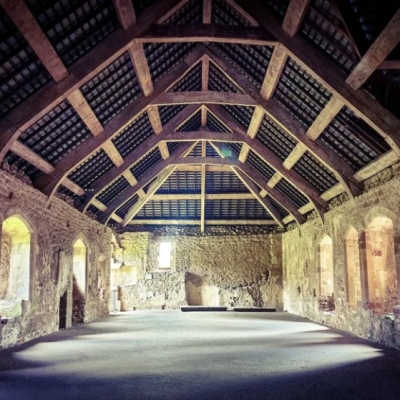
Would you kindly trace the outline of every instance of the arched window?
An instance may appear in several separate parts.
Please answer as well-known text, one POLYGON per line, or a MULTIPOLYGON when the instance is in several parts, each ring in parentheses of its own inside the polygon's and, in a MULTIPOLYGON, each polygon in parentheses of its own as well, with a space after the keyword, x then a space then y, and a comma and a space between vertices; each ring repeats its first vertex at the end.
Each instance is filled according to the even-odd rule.
POLYGON ((335 309, 334 300, 334 285, 333 262, 333 243, 331 238, 326 235, 322 240, 319 246, 320 264, 320 296, 319 301, 320 305, 320 309, 324 311, 332 311, 335 309))
POLYGON ((8 218, 4 221, 2 226, 1 247, 0 284, 0 299, 12 301, 21 300, 29 300, 30 296, 30 279, 31 257, 31 231, 21 217, 15 215, 8 218))
POLYGON ((86 289, 87 265, 87 249, 84 243, 80 238, 75 243, 73 249, 73 322, 84 322, 85 311, 86 289))
POLYGON ((393 307, 398 304, 397 287, 397 279, 395 255, 393 225, 392 220, 384 216, 380 216, 372 220, 365 232, 365 243, 367 278, 367 284, 369 308, 379 313, 393 312, 393 307))
POLYGON ((359 244, 358 235, 357 231, 352 227, 348 232, 345 239, 346 263, 346 281, 347 299, 349 306, 353 308, 356 307, 358 302, 362 300, 361 293, 360 263, 359 254, 359 244))

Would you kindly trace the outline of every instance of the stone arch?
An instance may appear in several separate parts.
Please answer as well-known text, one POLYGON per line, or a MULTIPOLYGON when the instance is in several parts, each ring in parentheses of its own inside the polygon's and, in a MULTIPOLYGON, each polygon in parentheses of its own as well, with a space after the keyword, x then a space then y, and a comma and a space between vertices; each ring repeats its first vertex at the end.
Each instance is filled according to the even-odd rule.
POLYGON ((359 235, 356 229, 352 225, 347 231, 344 238, 345 242, 345 270, 346 292, 347 301, 350 308, 356 308, 357 304, 362 300, 361 289, 361 274, 360 263, 359 240, 359 235))
POLYGON ((318 270, 319 274, 319 302, 320 310, 325 311, 332 311, 335 309, 334 300, 334 282, 333 259, 333 241, 331 237, 325 234, 319 243, 318 249, 319 257, 319 266, 318 270))
POLYGON ((32 301, 35 258, 36 236, 32 223, 18 210, 10 209, 6 214, 2 215, 1 222, 0 239, 1 243, 0 258, 0 298, 2 315, 15 316, 21 315, 22 311, 22 301, 32 301))

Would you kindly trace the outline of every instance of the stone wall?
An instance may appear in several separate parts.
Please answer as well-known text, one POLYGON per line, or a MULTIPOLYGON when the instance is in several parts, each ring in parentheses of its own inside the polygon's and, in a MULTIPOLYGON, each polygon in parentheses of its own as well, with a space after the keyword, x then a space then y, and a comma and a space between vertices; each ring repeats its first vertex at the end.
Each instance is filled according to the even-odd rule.
MULTIPOLYGON (((72 281, 73 245, 78 238, 82 239, 88 248, 87 265, 87 290, 84 308, 84 322, 91 321, 100 316, 108 313, 110 293, 109 284, 110 274, 111 238, 112 234, 111 230, 88 218, 63 201, 56 198, 52 200, 50 207, 46 205, 47 198, 41 193, 0 169, 0 224, 12 215, 18 215, 28 224, 31 233, 30 292, 29 300, 21 300, 12 305, 5 299, 0 301, 0 314, 2 321, 0 328, 0 347, 9 347, 58 330, 59 326, 59 311, 60 299, 67 291, 66 327, 72 326, 72 281)), ((2 249, 0 269, 5 268, 0 274, 2 294, 7 285, 4 281, 7 274, 9 252, 6 251, 8 242, 6 237, 2 249)))
POLYGON ((282 308, 281 234, 238 235, 232 236, 230 232, 226 237, 219 231, 218 235, 177 236, 159 236, 149 232, 141 233, 125 233, 120 236, 120 244, 114 253, 121 266, 112 272, 112 282, 119 287, 119 296, 123 310, 154 308, 160 308, 164 305, 168 308, 178 308, 189 303, 193 305, 248 306, 271 307, 282 308), (173 246, 170 272, 158 272, 158 250, 161 241, 171 241, 173 246))
POLYGON ((341 204, 339 200, 334 201, 331 210, 324 215, 324 225, 320 219, 314 219, 297 228, 283 234, 283 267, 284 305, 286 310, 324 324, 353 333, 377 342, 400 348, 400 319, 398 306, 393 308, 393 304, 399 304, 398 296, 393 287, 399 287, 400 267, 400 177, 398 166, 378 175, 366 182, 367 190, 353 201, 346 201, 341 204), (320 245, 327 234, 333 241, 334 310, 328 313, 321 308, 320 278, 322 258, 320 245), (393 240, 377 235, 373 243, 369 242, 367 232, 372 222, 384 219, 393 221, 393 240), (371 293, 371 282, 385 278, 385 295, 391 307, 383 312, 377 308, 372 299, 376 292, 371 293), (384 257, 381 271, 371 271, 369 264, 371 257, 384 257), (387 242, 388 249, 394 250, 393 261, 380 250, 373 250, 377 246, 381 246, 383 242, 387 242), (347 268, 352 268, 354 273, 347 275, 347 268), (353 286, 353 295, 348 289, 353 286), (354 242, 354 230, 357 234, 354 242), (353 257, 353 264, 348 260, 353 257), (346 237, 348 241, 346 253, 346 237), (358 236, 358 244, 355 248, 358 236))

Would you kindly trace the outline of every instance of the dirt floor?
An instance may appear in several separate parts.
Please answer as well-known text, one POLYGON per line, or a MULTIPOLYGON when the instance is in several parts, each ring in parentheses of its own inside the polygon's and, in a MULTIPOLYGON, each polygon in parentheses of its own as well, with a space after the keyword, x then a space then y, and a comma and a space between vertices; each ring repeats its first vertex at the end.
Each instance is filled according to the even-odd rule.
POLYGON ((10 350, 0 351, 0 400, 67 399, 91 399, 98 400, 193 399, 208 400, 262 399, 375 400, 400 400, 400 352, 371 344, 364 340, 310 322, 286 313, 255 314, 247 313, 183 313, 176 311, 139 311, 113 315, 96 322, 61 331, 10 350))

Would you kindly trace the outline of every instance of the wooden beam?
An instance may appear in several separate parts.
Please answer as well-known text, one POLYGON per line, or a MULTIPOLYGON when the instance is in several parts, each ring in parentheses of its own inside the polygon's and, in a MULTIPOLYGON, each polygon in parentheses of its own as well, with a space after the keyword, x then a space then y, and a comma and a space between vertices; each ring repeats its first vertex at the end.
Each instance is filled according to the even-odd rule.
POLYGON ((103 203, 96 199, 93 199, 91 203, 94 206, 99 209, 99 210, 104 212, 107 208, 107 206, 103 204, 103 203))
POLYGON ((277 44, 274 49, 272 55, 270 62, 269 62, 265 77, 260 92, 261 96, 268 100, 271 98, 279 81, 287 59, 287 54, 284 48, 277 44))
POLYGON ((158 96, 152 103, 152 105, 162 106, 167 105, 194 104, 227 104, 247 106, 255 106, 256 101, 247 94, 230 92, 206 91, 191 91, 189 92, 166 92, 158 96))
POLYGON ((156 89, 146 98, 140 98, 131 104, 113 118, 105 127, 102 133, 95 137, 90 138, 77 147, 62 159, 55 165, 55 171, 50 175, 41 177, 34 182, 35 186, 51 197, 63 176, 67 174, 78 165, 83 162, 100 148, 108 141, 112 139, 150 106, 152 101, 174 82, 179 79, 186 70, 196 64, 199 56, 199 51, 194 50, 186 59, 171 72, 167 74, 158 81, 156 89))
POLYGON ((159 150, 163 159, 163 160, 167 160, 170 156, 167 144, 165 141, 163 141, 158 144, 158 146, 159 150))
POLYGON ((203 128, 207 126, 207 111, 206 107, 202 106, 201 109, 201 125, 203 128))
MULTIPOLYGON (((177 4, 179 0, 155 0, 151 7, 145 8, 141 14, 137 24, 127 31, 117 30, 111 34, 93 49, 84 55, 68 69, 70 74, 58 84, 50 82, 27 98, 20 107, 17 107, 0 121, 0 163, 13 143, 18 138, 20 134, 68 97, 73 92, 89 81, 101 71, 125 53, 134 41, 135 37, 139 35, 146 30, 168 11, 177 4)), ((9 5, 13 7, 17 2, 8 0, 9 5)))
POLYGON ((102 146, 103 150, 105 151, 107 155, 117 168, 124 164, 124 160, 115 146, 112 141, 106 141, 102 146))
POLYGON ((376 68, 379 70, 400 70, 400 60, 385 60, 376 68))
POLYGON ((249 154, 250 150, 250 148, 247 144, 243 144, 238 158, 240 162, 245 163, 249 154))
POLYGON ((147 111, 148 117, 153 130, 156 135, 159 135, 163 130, 162 122, 159 113, 158 107, 152 106, 147 109, 147 111))
POLYGON ((267 101, 255 90, 254 85, 240 73, 234 69, 230 67, 228 63, 218 55, 208 49, 204 49, 206 53, 223 73, 228 70, 232 80, 248 94, 252 96, 258 103, 263 110, 269 117, 274 122, 289 135, 297 141, 306 146, 307 151, 311 153, 320 162, 333 172, 338 179, 343 182, 350 197, 361 193, 363 185, 353 178, 353 171, 347 163, 343 163, 343 160, 329 149, 325 149, 322 145, 311 140, 306 136, 304 126, 297 120, 293 116, 293 115, 273 98, 267 101))
POLYGON ((103 131, 103 127, 86 100, 83 95, 80 89, 77 89, 67 97, 67 99, 86 125, 93 135, 96 136, 103 131))
POLYGON ((311 0, 291 0, 287 9, 282 26, 283 30, 291 37, 295 36, 298 31, 305 16, 307 10, 311 0))
POLYGON ((203 24, 209 24, 211 23, 212 13, 212 0, 203 0, 203 24))
POLYGON ((314 141, 318 138, 327 127, 333 120, 344 106, 342 100, 334 96, 333 95, 326 105, 309 128, 306 133, 309 138, 314 141))
POLYGON ((156 24, 161 24, 171 17, 173 15, 180 9, 185 5, 187 4, 189 0, 181 0, 175 5, 166 12, 162 17, 157 20, 156 24))
POLYGON ((209 59, 208 57, 204 57, 202 61, 202 90, 204 91, 208 91, 209 89, 209 59))
POLYGON ((231 133, 212 132, 202 129, 198 131, 178 132, 171 132, 166 135, 164 139, 169 142, 198 141, 202 142, 205 141, 228 142, 232 142, 234 143, 241 142, 241 138, 231 133))
MULTIPOLYGON (((129 222, 129 225, 200 225, 200 220, 191 220, 163 219, 154 220, 148 219, 134 219, 129 222)), ((271 220, 253 220, 207 220, 207 225, 221 225, 226 226, 233 225, 231 226, 240 225, 270 226, 277 225, 275 221, 271 220)))
POLYGON ((277 185, 276 184, 284 177, 278 172, 275 172, 273 176, 271 178, 267 183, 268 187, 273 188, 277 185))
POLYGON ((202 42, 224 43, 254 45, 269 46, 274 46, 278 43, 275 37, 259 27, 243 26, 237 27, 233 26, 212 24, 176 25, 169 24, 167 25, 155 25, 135 40, 138 43, 191 43, 202 42))
MULTIPOLYGON (((297 222, 299 224, 305 221, 305 220, 290 201, 283 195, 278 191, 272 188, 268 188, 266 185, 265 179, 259 172, 254 169, 247 163, 239 164, 239 168, 254 182, 261 188, 265 188, 260 191, 260 196, 264 198, 267 194, 271 197, 284 208, 293 215, 293 217, 297 222)), ((225 158, 225 154, 220 150, 218 146, 213 143, 213 145, 222 158, 225 158)), ((236 165, 232 165, 229 167, 233 167, 236 165)))
POLYGON ((146 195, 134 204, 128 211, 124 218, 122 225, 126 226, 131 219, 135 217, 135 216, 144 206, 150 199, 152 195, 156 192, 175 170, 175 166, 170 166, 158 175, 156 180, 150 186, 147 191, 146 195))
MULTIPOLYGON (((155 165, 140 178, 136 186, 128 188, 123 192, 118 195, 108 206, 108 208, 106 212, 99 215, 99 222, 107 223, 114 211, 118 209, 135 195, 142 189, 150 182, 154 180, 160 173, 168 167, 175 163, 176 159, 186 155, 187 151, 192 148, 192 144, 188 143, 184 143, 172 152, 170 157, 168 160, 164 160, 160 162, 155 165)), ((101 185, 102 188, 106 187, 106 185, 101 185)))
POLYGON ((244 143, 246 143, 250 148, 253 151, 268 164, 277 171, 279 172, 287 179, 301 192, 311 199, 316 205, 325 209, 327 208, 327 204, 323 200, 319 198, 319 192, 313 187, 299 174, 293 170, 287 170, 283 168, 281 159, 274 153, 259 141, 251 139, 243 129, 241 125, 227 112, 218 106, 210 106, 211 110, 229 125, 233 132, 242 138, 244 143))
POLYGON ((346 82, 351 88, 355 90, 359 89, 362 85, 372 74, 400 42, 400 8, 389 22, 387 25, 365 54, 346 80, 346 82))
POLYGON ((125 31, 132 27, 136 24, 136 15, 134 10, 132 0, 113 0, 114 6, 121 28, 125 31))
POLYGON ((138 181, 129 169, 126 169, 122 174, 124 177, 132 187, 137 185, 138 181))
MULTIPOLYGON (((119 168, 114 167, 109 170, 98 179, 92 183, 89 194, 88 194, 85 202, 81 207, 86 207, 91 198, 95 197, 100 192, 111 184, 123 174, 128 181, 130 181, 127 177, 127 172, 131 167, 133 165, 137 163, 150 152, 158 146, 165 138, 169 132, 173 131, 176 126, 190 114, 196 112, 197 108, 193 106, 186 107, 169 121, 165 126, 165 130, 159 135, 153 135, 148 138, 138 147, 126 156, 123 164, 119 168)), ((133 179, 131 185, 134 186, 134 181, 133 179)))
POLYGON ((328 56, 323 56, 320 51, 311 43, 300 35, 289 38, 283 31, 280 25, 278 18, 271 13, 269 8, 262 4, 257 0, 236 0, 238 4, 256 19, 264 29, 268 30, 286 49, 290 57, 310 74, 314 78, 324 85, 334 95, 340 98, 346 106, 350 108, 353 112, 379 133, 394 150, 400 155, 400 121, 392 114, 382 106, 368 93, 363 90, 353 90, 350 86, 345 83, 342 71, 328 56))
MULTIPOLYGON (((176 171, 197 172, 201 172, 201 166, 197 165, 178 165, 176 171)), ((229 166, 223 166, 207 165, 206 167, 206 171, 209 172, 231 172, 231 170, 229 166)))
POLYGON ((205 186, 206 182, 206 168, 205 164, 202 164, 201 167, 201 226, 201 232, 203 233, 205 229, 205 214, 206 190, 205 186))
POLYGON ((62 61, 49 41, 32 14, 23 0, 0 0, 0 3, 6 12, 42 63, 54 80, 56 82, 60 82, 68 76, 68 72, 62 61))
POLYGON ((400 157, 393 151, 389 151, 371 163, 362 168, 362 169, 355 173, 355 178, 360 181, 367 179, 389 167, 400 161, 400 157))
POLYGON ((134 43, 129 49, 129 54, 140 86, 143 93, 146 97, 150 95, 153 91, 153 86, 150 71, 144 51, 143 44, 139 43, 134 43))
POLYGON ((339 182, 338 184, 327 190, 323 193, 322 192, 321 197, 328 201, 335 197, 344 192, 343 184, 342 186, 339 182))
POLYGON ((306 149, 304 145, 300 143, 297 143, 297 144, 293 149, 286 159, 284 160, 283 165, 287 170, 290 170, 298 161, 304 154, 306 151, 306 149))
POLYGON ((260 196, 259 190, 255 184, 240 170, 238 168, 232 167, 232 170, 238 177, 269 214, 276 222, 279 226, 283 228, 284 226, 282 219, 278 210, 274 207, 269 198, 260 196))
MULTIPOLYGON (((19 141, 15 141, 11 147, 11 151, 28 162, 41 171, 47 174, 54 172, 54 167, 49 163, 37 154, 31 150, 19 141)), ((64 186, 77 195, 81 196, 85 193, 83 189, 73 182, 67 178, 64 178, 61 183, 64 186)))
POLYGON ((233 0, 225 0, 226 4, 227 3, 243 16, 244 18, 250 22, 252 26, 259 26, 258 22, 249 14, 233 0))
POLYGON ((256 106, 253 113, 247 132, 247 133, 251 139, 255 138, 257 134, 265 115, 265 113, 261 106, 256 106))

